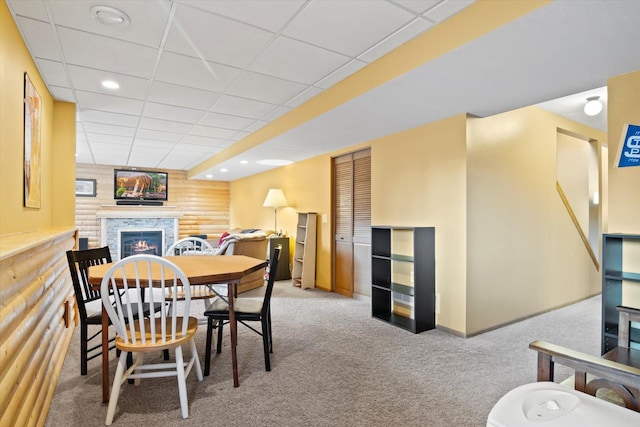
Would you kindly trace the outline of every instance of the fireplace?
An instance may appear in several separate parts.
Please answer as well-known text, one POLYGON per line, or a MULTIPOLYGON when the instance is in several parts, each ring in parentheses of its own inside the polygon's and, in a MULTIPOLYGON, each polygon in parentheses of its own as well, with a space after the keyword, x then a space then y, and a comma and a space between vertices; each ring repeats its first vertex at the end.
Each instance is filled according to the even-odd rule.
POLYGON ((133 255, 142 254, 146 254, 162 256, 164 251, 164 230, 152 229, 146 229, 130 230, 120 230, 119 237, 119 249, 120 259, 133 255))
POLYGON ((147 238, 142 239, 138 236, 132 236, 128 244, 133 245, 138 244, 136 253, 153 253, 149 246, 157 247, 158 255, 163 255, 164 249, 175 241, 179 234, 178 220, 183 214, 174 207, 166 206, 153 208, 147 207, 142 208, 126 206, 102 206, 97 212, 97 216, 100 220, 101 245, 110 247, 112 259, 116 261, 123 258, 123 252, 124 248, 121 233, 154 231, 162 233, 159 242, 149 242, 147 238), (146 249, 144 243, 140 244, 140 240, 146 240, 146 249))

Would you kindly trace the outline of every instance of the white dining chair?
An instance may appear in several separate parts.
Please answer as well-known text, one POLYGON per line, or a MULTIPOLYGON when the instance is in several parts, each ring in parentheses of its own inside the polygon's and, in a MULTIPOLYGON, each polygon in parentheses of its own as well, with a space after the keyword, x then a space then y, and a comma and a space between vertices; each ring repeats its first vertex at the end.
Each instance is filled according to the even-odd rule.
MULTIPOLYGON (((209 255, 213 255, 215 251, 214 247, 207 241, 201 238, 191 236, 184 238, 178 240, 167 249, 166 256, 186 256, 209 255)), ((198 285, 190 287, 192 300, 204 300, 205 310, 217 295, 211 287, 206 285, 198 285)), ((177 294, 177 300, 182 302, 184 294, 180 287, 177 294)), ((169 298, 173 297, 169 294, 169 298)))
POLYGON ((112 425, 121 385, 130 378, 139 384, 141 378, 177 376, 182 418, 188 418, 188 408, 186 379, 195 365, 198 381, 204 380, 194 338, 198 325, 198 319, 189 316, 191 297, 189 282, 185 274, 172 261, 153 255, 135 255, 123 259, 113 265, 106 273, 101 283, 101 292, 103 305, 116 331, 115 346, 121 351, 118 362, 108 406, 105 424, 112 425), (132 310, 136 304, 142 313, 145 296, 148 304, 159 303, 163 305, 169 303, 173 306, 173 310, 163 310, 152 318, 134 318, 132 310), (173 349, 175 353, 175 363, 168 362, 144 364, 143 354, 164 349, 173 349), (188 362, 184 362, 182 344, 189 345, 191 356, 188 362), (183 303, 178 306, 176 288, 183 287, 183 303), (122 297, 113 303, 109 295, 123 289, 122 297), (127 357, 128 353, 133 353, 135 357, 132 365, 127 369, 127 357), (172 295, 172 300, 167 300, 167 295, 172 295))

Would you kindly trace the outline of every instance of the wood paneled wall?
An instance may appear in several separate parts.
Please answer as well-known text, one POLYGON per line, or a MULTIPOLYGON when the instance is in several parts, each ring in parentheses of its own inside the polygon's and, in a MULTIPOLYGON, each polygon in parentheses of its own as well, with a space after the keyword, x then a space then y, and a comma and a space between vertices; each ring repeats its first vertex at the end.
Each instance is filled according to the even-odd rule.
MULTIPOLYGON (((179 219, 179 238, 185 237, 191 234, 205 234, 212 238, 218 238, 221 234, 229 229, 229 182, 220 181, 187 180, 187 171, 169 170, 168 201, 164 204, 176 207, 185 215, 179 219)), ((118 166, 112 166, 76 164, 76 178, 97 179, 96 197, 76 197, 76 226, 79 232, 79 237, 85 237, 89 239, 89 247, 98 247, 100 243, 100 222, 95 215, 101 205, 114 205, 113 190, 113 170, 118 166)))
POLYGON ((75 299, 65 255, 66 251, 74 247, 76 240, 75 228, 55 228, 51 229, 0 236, 0 426, 40 426, 44 425, 59 376, 75 327, 75 299), (68 328, 65 324, 65 301, 67 301, 67 311, 68 328))

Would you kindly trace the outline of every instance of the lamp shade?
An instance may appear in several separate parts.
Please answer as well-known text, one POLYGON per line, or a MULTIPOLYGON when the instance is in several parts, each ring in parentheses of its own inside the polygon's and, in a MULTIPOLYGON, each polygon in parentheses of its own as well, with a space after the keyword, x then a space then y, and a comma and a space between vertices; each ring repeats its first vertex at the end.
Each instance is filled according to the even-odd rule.
POLYGON ((268 193, 263 204, 263 207, 271 207, 275 208, 282 207, 287 207, 288 205, 287 201, 283 192, 283 190, 279 189, 269 189, 268 193))

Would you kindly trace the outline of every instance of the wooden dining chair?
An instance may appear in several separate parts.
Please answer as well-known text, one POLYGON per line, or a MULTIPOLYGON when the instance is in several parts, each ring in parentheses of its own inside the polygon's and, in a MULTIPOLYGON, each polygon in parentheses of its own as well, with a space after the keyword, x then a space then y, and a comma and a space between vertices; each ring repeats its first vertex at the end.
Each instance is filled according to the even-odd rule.
MULTIPOLYGON (((102 303, 100 290, 93 289, 88 280, 90 267, 112 262, 109 246, 99 248, 73 251, 69 249, 66 253, 80 319, 80 343, 81 375, 87 375, 88 361, 103 354, 100 340, 93 341, 102 334, 102 303), (96 332, 89 336, 89 325, 100 326, 96 332), (97 343, 89 348, 91 342, 97 343)), ((147 303, 143 305, 144 312, 143 316, 148 317, 151 313, 163 310, 164 306, 157 303, 152 306, 147 303)), ((138 317, 137 306, 133 307, 132 316, 138 317)), ((113 349, 116 345, 110 344, 109 350, 113 349)), ((113 343, 115 338, 108 340, 113 343)), ((115 297, 111 296, 112 303, 115 297)))
MULTIPOLYGON (((203 239, 195 236, 191 236, 178 240, 167 249, 166 256, 186 256, 209 255, 213 255, 215 251, 214 247, 210 243, 203 239)), ((217 295, 208 285, 197 285, 190 288, 192 300, 204 300, 205 309, 217 295)), ((184 293, 180 286, 177 296, 178 301, 184 300, 184 293)), ((171 294, 168 298, 171 299, 171 294)))
POLYGON ((195 365, 198 381, 204 380, 194 339, 198 324, 198 319, 189 316, 191 298, 189 282, 185 274, 172 262, 164 258, 152 255, 135 255, 123 259, 112 266, 105 275, 101 284, 102 302, 116 330, 115 345, 121 352, 118 362, 108 406, 105 424, 110 425, 113 420, 121 386, 129 378, 134 379, 137 385, 142 378, 177 376, 182 418, 188 418, 188 407, 186 379, 195 365), (141 296, 144 291, 150 303, 168 304, 167 295, 172 295, 171 302, 173 309, 160 311, 157 317, 131 320, 132 310, 136 304, 141 311, 141 296), (174 349, 176 362, 144 363, 143 354, 164 349, 174 349), (182 344, 188 345, 191 353, 189 361, 184 363, 182 344), (113 304, 107 295, 124 290, 122 297, 113 304), (175 290, 179 287, 183 287, 183 304, 177 305, 177 294, 175 290), (127 357, 128 353, 133 353, 135 358, 132 366, 127 369, 127 357), (152 292, 156 288, 160 292, 152 292))
MULTIPOLYGON (((277 246, 266 272, 268 276, 266 290, 262 300, 258 300, 246 298, 234 298, 234 312, 236 320, 263 337, 263 347, 266 371, 270 371, 270 355, 273 351, 272 328, 271 323, 270 302, 282 246, 277 246), (260 331, 245 322, 260 321, 262 326, 260 331)), ((219 298, 214 301, 206 310, 204 314, 207 318, 207 330, 205 364, 205 376, 209 376, 211 354, 212 334, 214 329, 218 329, 216 353, 221 353, 223 326, 229 322, 229 306, 223 299, 219 298)))

